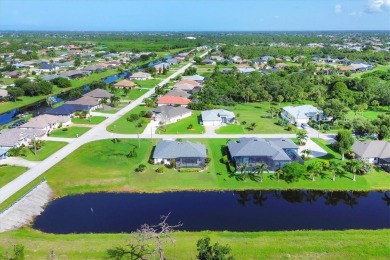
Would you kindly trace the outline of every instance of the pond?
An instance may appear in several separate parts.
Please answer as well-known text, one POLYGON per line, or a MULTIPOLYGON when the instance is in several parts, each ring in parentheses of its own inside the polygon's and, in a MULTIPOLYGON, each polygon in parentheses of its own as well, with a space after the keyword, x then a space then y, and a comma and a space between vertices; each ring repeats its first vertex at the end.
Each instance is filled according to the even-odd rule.
POLYGON ((70 233, 117 233, 134 231, 143 224, 155 224, 159 223, 160 216, 170 213, 168 223, 172 224, 183 223, 181 230, 194 231, 208 230, 215 231, 254 231, 307 230, 383 229, 390 228, 390 193, 378 192, 334 192, 312 191, 227 191, 225 192, 173 192, 156 194, 112 193, 97 193, 64 197, 53 201, 49 204, 42 214, 38 216, 33 224, 33 228, 46 232, 63 234, 70 233))

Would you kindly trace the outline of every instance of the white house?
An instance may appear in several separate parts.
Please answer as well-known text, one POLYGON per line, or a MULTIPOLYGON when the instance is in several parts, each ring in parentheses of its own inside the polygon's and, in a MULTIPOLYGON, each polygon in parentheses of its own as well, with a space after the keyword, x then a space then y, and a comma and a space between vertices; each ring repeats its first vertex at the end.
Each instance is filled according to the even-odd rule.
POLYGON ((201 114, 202 121, 201 123, 205 126, 220 126, 225 124, 234 123, 235 121, 235 116, 233 112, 227 110, 221 109, 212 109, 214 110, 210 110, 202 111, 201 114))
POLYGON ((282 108, 281 117, 285 120, 289 122, 298 126, 302 125, 303 123, 307 124, 310 120, 319 121, 317 120, 322 120, 324 119, 323 115, 323 111, 318 109, 312 105, 303 105, 301 106, 294 107, 290 106, 284 107, 282 108))
POLYGON ((133 74, 128 78, 131 80, 143 80, 152 79, 151 74, 143 72, 137 72, 133 74))
POLYGON ((22 129, 32 129, 43 130, 47 132, 45 133, 50 133, 52 130, 57 129, 60 125, 65 126, 69 126, 71 123, 71 119, 69 116, 51 115, 47 114, 43 114, 32 118, 27 122, 19 127, 22 129))

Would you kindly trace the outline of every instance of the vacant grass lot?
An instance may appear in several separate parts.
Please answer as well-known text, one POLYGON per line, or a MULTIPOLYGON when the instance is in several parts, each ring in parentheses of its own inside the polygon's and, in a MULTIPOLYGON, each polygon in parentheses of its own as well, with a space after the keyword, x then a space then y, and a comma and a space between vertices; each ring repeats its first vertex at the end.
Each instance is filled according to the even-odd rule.
POLYGON ((141 113, 146 112, 151 109, 151 108, 144 106, 137 106, 129 112, 117 120, 107 127, 107 131, 115 133, 124 134, 133 134, 142 133, 144 130, 146 126, 150 121, 151 119, 143 117, 140 117, 140 119, 132 122, 127 121, 127 119, 131 114, 135 114, 139 115, 141 113), (138 122, 142 120, 144 122, 141 127, 136 128, 137 122, 138 122))
POLYGON ((90 124, 94 125, 98 124, 102 122, 106 119, 106 117, 98 116, 92 116, 88 118, 72 118, 72 123, 77 124, 90 124))
POLYGON ((200 125, 199 123, 200 111, 193 111, 192 115, 189 117, 183 119, 175 123, 166 125, 165 128, 165 132, 163 127, 158 128, 155 133, 162 134, 203 134, 205 131, 204 126, 200 125), (192 124, 192 128, 187 128, 192 124))
POLYGON ((16 166, 4 165, 0 165, 0 188, 11 181, 16 178, 23 173, 28 170, 28 168, 16 166))
POLYGON ((349 111, 348 115, 347 116, 348 119, 352 120, 356 118, 360 118, 363 117, 370 120, 376 119, 379 116, 377 115, 386 114, 390 115, 390 112, 388 108, 389 107, 382 106, 375 108, 376 109, 371 108, 361 113, 357 112, 356 115, 354 111, 349 111))
POLYGON ((83 127, 79 127, 73 126, 75 127, 70 127, 57 129, 51 132, 50 135, 50 136, 54 137, 69 138, 76 138, 87 132, 91 128, 83 127), (66 129, 68 130, 65 130, 66 129))
POLYGON ((135 83, 141 88, 151 88, 155 87, 158 83, 160 83, 162 79, 151 79, 149 80, 134 80, 135 83))
POLYGON ((149 160, 157 140, 141 140, 139 149, 137 139, 124 139, 115 144, 112 140, 104 140, 92 142, 81 147, 58 164, 44 174, 50 185, 55 191, 57 195, 64 196, 70 194, 105 191, 122 192, 157 192, 183 190, 232 190, 265 189, 303 189, 326 190, 387 190, 390 186, 390 176, 382 171, 373 170, 370 174, 363 176, 357 176, 356 181, 352 182, 352 174, 346 173, 342 176, 338 176, 335 182, 331 181, 331 176, 326 174, 321 178, 317 178, 314 182, 308 178, 292 183, 288 183, 282 180, 277 181, 273 173, 264 173, 264 182, 260 183, 250 178, 242 180, 231 172, 220 160, 225 152, 226 139, 198 139, 194 140, 205 144, 211 161, 207 169, 198 173, 188 173, 180 172, 170 169, 166 169, 165 173, 160 174, 155 171, 159 166, 149 164, 149 160), (133 170, 141 163, 147 166, 145 173, 137 173, 133 170), (128 157, 129 153, 135 150, 138 157, 128 157))
MULTIPOLYGON (((349 230, 345 231, 299 231, 275 232, 176 232, 171 235, 176 241, 170 244, 167 240, 164 244, 165 258, 170 259, 196 259, 196 243, 200 238, 208 236, 212 239, 210 243, 229 244, 232 250, 232 255, 237 259, 388 259, 390 247, 387 242, 390 235, 390 230, 349 230)), ((46 234, 30 229, 24 229, 0 234, 0 243, 2 247, 0 253, 4 253, 4 248, 10 250, 14 244, 23 244, 25 248, 25 259, 46 259, 52 249, 59 259, 105 259, 107 249, 128 244, 131 234, 76 234, 62 235, 46 234)))
MULTIPOLYGON (((278 122, 278 118, 275 114, 273 119, 269 112, 269 106, 268 102, 263 102, 261 103, 248 103, 238 104, 234 106, 230 107, 223 107, 223 108, 234 112, 240 125, 230 125, 219 128, 215 133, 222 134, 255 134, 259 133, 264 134, 274 134, 281 133, 283 134, 292 133, 294 132, 289 132, 282 127, 276 124, 278 122), (256 123, 256 126, 254 130, 248 130, 247 127, 252 123, 256 123), (246 123, 244 126, 244 121, 246 123)), ((287 103, 280 105, 282 107, 288 104, 287 103)))
POLYGON ((64 142, 49 141, 45 141, 45 143, 43 147, 38 151, 37 152, 35 156, 34 151, 34 149, 30 148, 25 149, 27 152, 25 157, 23 157, 24 159, 32 161, 41 161, 45 159, 66 145, 68 144, 64 142))

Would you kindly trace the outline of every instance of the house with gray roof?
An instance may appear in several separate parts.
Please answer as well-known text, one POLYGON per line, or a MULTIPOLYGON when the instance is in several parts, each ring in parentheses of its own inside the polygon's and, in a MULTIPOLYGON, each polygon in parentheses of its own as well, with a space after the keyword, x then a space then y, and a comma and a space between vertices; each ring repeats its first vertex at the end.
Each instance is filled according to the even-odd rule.
POLYGON ((198 75, 193 75, 189 76, 182 76, 181 78, 184 80, 190 80, 195 81, 201 84, 203 84, 205 77, 198 75))
POLYGON ((109 98, 114 95, 103 89, 101 89, 97 88, 83 95, 84 96, 92 97, 99 100, 103 98, 109 98))
POLYGON ((298 126, 300 126, 304 123, 306 124, 311 120, 312 120, 316 121, 325 119, 324 115, 322 110, 320 110, 312 105, 303 105, 295 107, 291 106, 287 106, 282 108, 281 114, 280 114, 283 119, 289 122, 298 126))
POLYGON ((9 96, 7 95, 9 95, 7 90, 5 89, 0 89, 0 100, 4 99, 5 98, 9 96))
POLYGON ((373 164, 377 164, 381 166, 386 166, 384 165, 390 166, 390 142, 382 140, 364 141, 363 142, 356 140, 351 148, 354 153, 356 158, 365 160, 373 164))
POLYGON ((185 141, 182 142, 169 140, 163 140, 158 142, 154 150, 153 155, 154 164, 161 164, 170 165, 174 160, 176 169, 185 168, 203 168, 205 165, 205 161, 207 156, 207 152, 206 147, 204 144, 185 141))
POLYGON ((49 133, 53 130, 56 129, 61 125, 65 126, 69 126, 71 123, 71 119, 69 116, 57 115, 43 114, 32 118, 25 123, 20 126, 21 129, 32 129, 43 130, 47 132, 45 133, 49 133))
POLYGON ((211 110, 201 111, 201 123, 205 126, 220 126, 226 124, 231 124, 235 122, 235 116, 233 112, 227 110, 221 109, 215 109, 211 110))
POLYGON ((230 159, 234 164, 238 171, 244 163, 249 171, 254 171, 257 165, 263 163, 267 164, 269 171, 275 171, 281 168, 286 164, 295 161, 302 163, 304 163, 298 153, 298 147, 294 142, 289 139, 271 139, 249 138, 240 138, 240 141, 230 141, 228 144, 228 148, 230 159))
POLYGON ((27 129, 14 128, 10 129, 5 129, 0 131, 0 147, 4 148, 10 148, 19 147, 23 145, 28 145, 28 144, 32 139, 36 138, 40 138, 46 136, 46 132, 42 130, 32 129, 27 129))
POLYGON ((191 94, 185 91, 178 89, 174 89, 167 92, 167 94, 165 95, 170 96, 174 96, 179 97, 188 98, 192 95, 191 94))
POLYGON ((191 110, 184 107, 178 106, 180 107, 168 106, 158 106, 158 107, 151 110, 149 110, 153 113, 153 117, 152 117, 155 121, 159 121, 165 124, 175 123, 175 122, 179 121, 184 118, 188 117, 192 115, 192 111, 191 110))

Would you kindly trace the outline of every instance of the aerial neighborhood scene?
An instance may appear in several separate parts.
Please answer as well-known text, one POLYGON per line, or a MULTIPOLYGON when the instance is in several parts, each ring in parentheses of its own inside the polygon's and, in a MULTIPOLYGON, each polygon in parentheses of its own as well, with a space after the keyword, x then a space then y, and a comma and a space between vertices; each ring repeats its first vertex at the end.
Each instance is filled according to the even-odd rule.
POLYGON ((390 259, 390 216, 390 0, 353 0, 197 1, 193 0, 95 1, 41 1, 3 0, 0 6, 0 259, 199 259, 204 260, 259 259, 390 259))

